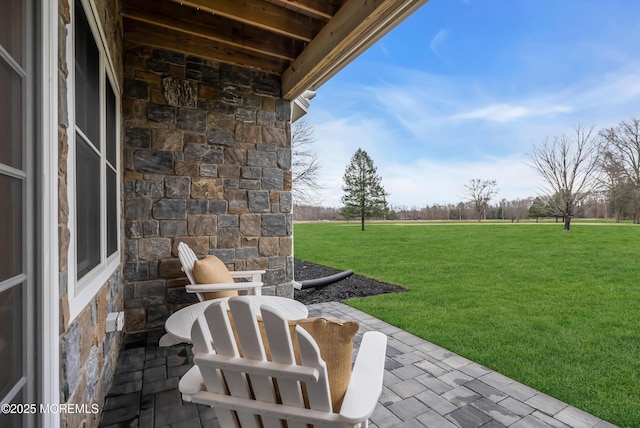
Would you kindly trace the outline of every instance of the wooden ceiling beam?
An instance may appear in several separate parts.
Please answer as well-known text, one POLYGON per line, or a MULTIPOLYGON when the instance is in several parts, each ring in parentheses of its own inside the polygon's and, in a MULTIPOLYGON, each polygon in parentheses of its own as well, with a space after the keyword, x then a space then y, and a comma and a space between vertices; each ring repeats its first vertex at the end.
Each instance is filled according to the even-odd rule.
POLYGON ((335 2, 319 0, 266 0, 271 3, 296 10, 309 16, 325 21, 329 21, 335 14, 339 8, 341 2, 335 2))
POLYGON ((246 0, 242 1, 230 0, 172 0, 181 4, 213 13, 256 27, 307 42, 311 41, 323 26, 323 22, 311 18, 262 0, 246 0))
POLYGON ((325 27, 320 32, 283 74, 282 79, 282 97, 292 101, 308 89, 315 89, 329 79, 361 53, 381 38, 408 16, 429 0, 348 0, 325 27))
POLYGON ((124 5, 124 16, 130 19, 151 24, 171 30, 179 31, 192 35, 227 44, 231 46, 291 61, 304 49, 304 42, 269 32, 202 11, 195 11, 194 9, 170 2, 163 2, 159 3, 155 0, 128 0, 124 5))
POLYGON ((125 33, 125 40, 160 48, 176 51, 208 59, 249 67, 280 75, 287 67, 289 61, 235 47, 205 38, 192 35, 142 22, 126 19, 124 27, 125 33))
POLYGON ((282 97, 292 101, 308 89, 316 89, 429 0, 169 0, 123 0, 126 39, 151 46, 169 49, 214 60, 262 70, 280 75, 282 80, 282 97))

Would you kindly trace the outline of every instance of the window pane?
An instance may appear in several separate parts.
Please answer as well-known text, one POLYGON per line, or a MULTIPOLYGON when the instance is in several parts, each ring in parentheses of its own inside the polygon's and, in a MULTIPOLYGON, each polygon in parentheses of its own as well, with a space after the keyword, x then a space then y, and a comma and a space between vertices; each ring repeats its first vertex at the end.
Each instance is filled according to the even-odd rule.
POLYGON ((19 0, 0 0, 0 43, 4 48, 13 58, 17 63, 22 64, 22 42, 23 36, 22 32, 23 14, 23 1, 19 0))
POLYGON ((21 155, 22 151, 22 78, 0 57, 0 162, 18 169, 22 167, 21 155))
POLYGON ((75 99, 76 124, 95 146, 99 150, 100 126, 100 101, 99 94, 100 88, 99 53, 88 22, 80 2, 76 0, 75 7, 76 20, 75 31, 75 99))
POLYGON ((100 263, 100 232, 101 228, 100 221, 100 158, 80 136, 76 133, 76 189, 77 259, 77 278, 79 279, 100 263))
MULTIPOLYGON (((25 420, 30 416, 26 414, 14 413, 4 414, 0 413, 0 426, 5 427, 21 427, 25 426, 25 420)), ((11 403, 16 404, 26 403, 26 401, 23 397, 25 396, 24 391, 24 386, 14 397, 11 401, 11 403)))
POLYGON ((118 243, 117 239, 118 235, 117 226, 117 204, 118 196, 116 192, 117 186, 117 175, 111 168, 107 167, 107 175, 106 179, 107 189, 106 188, 107 196, 107 257, 117 251, 118 247, 118 243))
POLYGON ((0 326, 0 343, 4 345, 0 347, 0 385, 0 399, 5 397, 6 395, 20 379, 23 375, 22 365, 23 361, 22 325, 23 315, 22 284, 20 284, 0 293, 0 326))
POLYGON ((116 98, 108 78, 105 78, 106 84, 106 150, 107 160, 115 169, 116 165, 116 149, 117 145, 116 138, 116 98))
POLYGON ((0 212, 0 255, 0 281, 10 278, 22 273, 22 254, 23 250, 22 241, 22 231, 23 227, 22 218, 22 180, 2 175, 0 175, 0 212))

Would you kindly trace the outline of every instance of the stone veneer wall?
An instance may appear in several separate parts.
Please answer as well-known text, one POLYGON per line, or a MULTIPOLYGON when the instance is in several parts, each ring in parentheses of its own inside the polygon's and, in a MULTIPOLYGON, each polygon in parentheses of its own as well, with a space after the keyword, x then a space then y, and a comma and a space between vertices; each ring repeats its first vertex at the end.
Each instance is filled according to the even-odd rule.
MULTIPOLYGON (((68 302, 68 253, 70 237, 69 226, 69 204, 67 194, 68 146, 69 122, 67 101, 68 71, 74 64, 67 64, 66 42, 69 33, 68 28, 71 22, 69 0, 59 0, 59 24, 58 28, 59 40, 58 56, 59 84, 59 115, 58 138, 59 168, 58 175, 59 199, 58 229, 59 233, 60 313, 60 398, 63 403, 83 405, 97 403, 102 410, 105 396, 109 388, 119 351, 122 333, 105 333, 106 313, 122 310, 123 289, 121 281, 121 269, 117 270, 102 287, 95 297, 75 319, 70 321, 68 302)), ((108 40, 111 57, 115 64, 118 79, 122 83, 122 21, 119 13, 118 0, 96 0, 95 4, 108 40)), ((100 414, 68 413, 61 413, 61 427, 98 427, 100 414)))
POLYGON ((280 98, 280 78, 274 75, 170 51, 127 42, 125 46, 125 97, 124 101, 125 137, 125 173, 123 186, 125 195, 125 261, 124 274, 126 322, 128 332, 161 327, 172 312, 196 301, 195 296, 184 292, 186 280, 177 257, 177 244, 185 241, 197 255, 215 254, 232 270, 265 269, 263 294, 293 297, 292 220, 290 122, 290 102, 280 98))

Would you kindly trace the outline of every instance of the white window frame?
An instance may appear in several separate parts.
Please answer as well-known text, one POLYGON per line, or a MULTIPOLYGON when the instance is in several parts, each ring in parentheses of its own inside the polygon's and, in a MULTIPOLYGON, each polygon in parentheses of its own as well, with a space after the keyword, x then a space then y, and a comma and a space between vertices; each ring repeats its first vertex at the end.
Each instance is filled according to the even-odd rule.
POLYGON ((120 265, 121 253, 120 225, 121 221, 120 187, 121 161, 120 157, 121 97, 121 90, 116 79, 112 60, 107 47, 106 38, 93 1, 80 0, 100 55, 100 142, 101 148, 100 158, 101 201, 105 209, 101 209, 100 231, 101 235, 101 250, 100 262, 82 278, 77 279, 77 248, 76 209, 75 199, 76 193, 76 133, 75 94, 75 56, 74 49, 76 14, 74 0, 69 0, 72 20, 67 38, 67 62, 69 74, 67 86, 67 100, 69 108, 69 126, 67 130, 69 146, 68 157, 68 183, 69 219, 70 239, 68 257, 68 299, 70 316, 69 323, 88 305, 120 265), (106 82, 107 78, 115 95, 116 107, 116 191, 117 195, 116 212, 117 225, 116 230, 118 246, 115 252, 107 257, 106 253, 107 243, 106 182, 106 150, 105 145, 106 125, 105 100, 106 82))
MULTIPOLYGON (((42 215, 40 219, 42 234, 42 246, 39 269, 42 273, 42 296, 39 309, 43 315, 40 321, 41 336, 38 341, 40 347, 38 387, 41 393, 37 400, 42 403, 60 403, 59 373, 60 369, 59 337, 60 333, 59 322, 59 286, 58 221, 58 170, 59 166, 58 153, 58 78, 58 2, 41 2, 41 47, 42 69, 41 83, 42 91, 42 132, 40 136, 43 153, 43 171, 41 179, 42 193, 42 215)), ((51 412, 41 415, 41 426, 56 428, 60 427, 60 416, 51 412)))

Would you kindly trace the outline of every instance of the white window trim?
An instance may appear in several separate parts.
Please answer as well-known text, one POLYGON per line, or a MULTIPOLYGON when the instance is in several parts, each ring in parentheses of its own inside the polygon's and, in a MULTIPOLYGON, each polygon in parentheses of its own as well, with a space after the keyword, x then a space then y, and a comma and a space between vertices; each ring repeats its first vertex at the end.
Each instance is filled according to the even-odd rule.
MULTIPOLYGON (((58 39, 58 2, 42 2, 40 12, 42 17, 41 40, 42 75, 41 79, 43 112, 42 117, 42 133, 39 138, 43 150, 42 199, 43 210, 41 220, 42 229, 41 266, 42 275, 41 328, 39 368, 38 380, 41 393, 39 400, 43 403, 60 403, 59 366, 60 362, 59 341, 59 301, 58 208, 58 171, 59 167, 58 152, 58 39)), ((60 426, 60 416, 51 412, 42 415, 42 426, 56 428, 60 426)))
MULTIPOLYGON (((67 103, 69 107, 69 126, 67 130, 69 146, 67 165, 67 186, 69 209, 69 222, 70 238, 68 254, 68 266, 67 291, 69 310, 69 323, 71 323, 94 298, 120 265, 121 257, 121 246, 120 233, 121 211, 120 203, 116 203, 117 233, 118 249, 110 256, 105 259, 106 239, 106 210, 101 210, 101 240, 103 244, 101 248, 101 262, 81 279, 77 281, 76 238, 76 217, 75 194, 76 173, 75 168, 76 153, 75 110, 75 59, 74 55, 75 7, 75 1, 69 0, 72 20, 67 37, 67 62, 69 74, 67 89, 67 103)), ((113 63, 107 47, 105 34, 102 27, 93 1, 81 0, 86 15, 100 54, 100 88, 101 100, 104 101, 105 79, 108 78, 116 99, 116 141, 120 142, 121 110, 121 91, 115 78, 113 63)), ((101 200, 106 202, 105 165, 101 159, 101 200)), ((116 193, 120 196, 120 151, 119 146, 116 155, 117 176, 116 181, 116 193)), ((101 111, 101 136, 105 134, 104 111, 101 111)), ((105 108, 101 101, 101 109, 105 108)))

